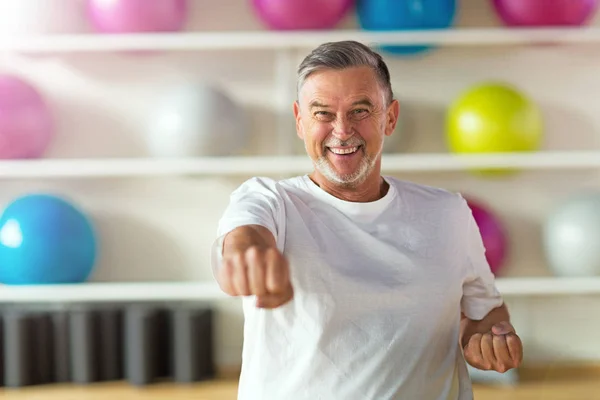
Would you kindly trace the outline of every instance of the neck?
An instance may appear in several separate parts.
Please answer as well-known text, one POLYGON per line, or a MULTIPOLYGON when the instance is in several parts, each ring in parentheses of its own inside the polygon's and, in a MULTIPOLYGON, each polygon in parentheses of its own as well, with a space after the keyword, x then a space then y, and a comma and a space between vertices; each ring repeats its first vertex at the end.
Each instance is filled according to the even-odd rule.
POLYGON ((389 184, 381 177, 379 165, 377 165, 364 182, 356 186, 348 187, 342 186, 331 182, 324 177, 319 171, 315 170, 309 175, 310 179, 322 189, 333 196, 345 201, 354 202, 372 202, 380 199, 385 196, 389 188, 389 184))

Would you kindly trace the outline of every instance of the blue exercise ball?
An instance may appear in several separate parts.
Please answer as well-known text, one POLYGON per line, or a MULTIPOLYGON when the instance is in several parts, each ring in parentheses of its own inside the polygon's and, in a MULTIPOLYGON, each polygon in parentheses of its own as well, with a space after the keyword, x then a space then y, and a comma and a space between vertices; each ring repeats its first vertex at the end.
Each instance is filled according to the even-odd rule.
POLYGON ((97 258, 97 242, 93 226, 90 221, 82 211, 65 199, 49 194, 29 194, 16 199, 7 206, 0 217, 0 282, 8 285, 79 283, 86 281, 92 272, 97 258))
MULTIPOLYGON (((454 22, 457 9, 457 0, 358 0, 356 4, 356 11, 359 24, 362 29, 372 31, 424 30, 433 29, 444 29, 450 27, 454 22)), ((380 48, 387 52, 398 55, 410 55, 419 54, 431 49, 433 47, 424 45, 406 46, 389 46, 385 45, 380 48)))

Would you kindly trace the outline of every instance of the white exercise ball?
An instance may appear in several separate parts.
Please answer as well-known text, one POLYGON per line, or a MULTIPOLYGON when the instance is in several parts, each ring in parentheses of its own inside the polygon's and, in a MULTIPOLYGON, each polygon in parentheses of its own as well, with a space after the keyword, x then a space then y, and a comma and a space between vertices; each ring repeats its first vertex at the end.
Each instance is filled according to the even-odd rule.
POLYGON ((19 36, 49 34, 58 34, 84 32, 89 30, 88 23, 85 14, 84 2, 81 0, 5 0, 0 2, 0 35, 7 36, 19 36))
POLYGON ((250 133, 243 107, 222 90, 210 84, 201 82, 199 83, 185 83, 172 86, 159 94, 159 99, 148 120, 148 133, 146 138, 150 155, 157 157, 233 156, 244 154, 250 142, 250 133))
POLYGON ((550 270, 557 276, 583 277, 600 275, 600 193, 588 193, 571 198, 551 213, 545 222, 543 234, 544 249, 550 270))

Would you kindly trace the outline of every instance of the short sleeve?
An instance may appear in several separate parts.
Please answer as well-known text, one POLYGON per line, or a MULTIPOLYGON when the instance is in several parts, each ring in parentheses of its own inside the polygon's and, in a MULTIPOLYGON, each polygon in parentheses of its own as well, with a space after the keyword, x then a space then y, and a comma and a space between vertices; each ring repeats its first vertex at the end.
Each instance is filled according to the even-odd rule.
POLYGON ((257 225, 264 226, 274 235, 279 250, 283 252, 284 243, 285 221, 284 206, 282 197, 276 181, 269 178, 253 178, 245 182, 230 195, 229 203, 219 221, 216 238, 211 249, 211 266, 214 273, 222 260, 222 249, 224 237, 230 232, 238 227, 246 225, 257 225))
POLYGON ((495 277, 491 270, 486 258, 484 245, 479 229, 471 211, 465 201, 466 213, 466 223, 467 231, 465 236, 466 240, 466 275, 463 284, 463 295, 461 303, 462 312, 470 319, 475 320, 481 320, 492 310, 503 304, 503 299, 495 284, 495 277))

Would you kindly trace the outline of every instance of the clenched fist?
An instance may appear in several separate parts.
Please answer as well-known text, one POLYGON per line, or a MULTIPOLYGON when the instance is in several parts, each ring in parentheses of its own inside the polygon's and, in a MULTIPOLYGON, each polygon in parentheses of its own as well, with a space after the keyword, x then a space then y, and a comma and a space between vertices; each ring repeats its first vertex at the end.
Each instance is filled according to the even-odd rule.
POLYGON ((494 326, 490 332, 473 334, 464 348, 464 355, 467 362, 474 367, 483 370, 492 370, 503 373, 513 368, 517 367, 521 364, 523 355, 523 348, 521 340, 510 323, 505 321, 494 326))
POLYGON ((275 248, 271 247, 266 248, 256 246, 252 246, 243 251, 238 251, 224 257, 221 268, 219 269, 217 277, 221 287, 226 293, 235 296, 256 296, 256 306, 263 308, 276 308, 290 301, 293 297, 293 290, 290 279, 288 259, 275 248))

